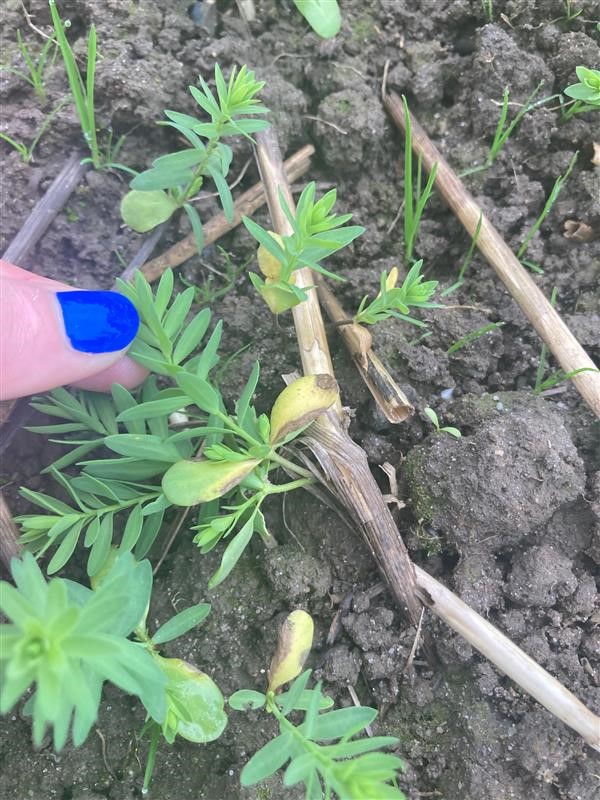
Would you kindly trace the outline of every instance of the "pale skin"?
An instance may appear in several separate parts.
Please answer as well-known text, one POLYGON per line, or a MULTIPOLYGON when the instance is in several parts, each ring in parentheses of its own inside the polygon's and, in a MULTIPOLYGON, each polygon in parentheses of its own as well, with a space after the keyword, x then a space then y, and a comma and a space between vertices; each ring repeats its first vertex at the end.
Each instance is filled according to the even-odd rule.
POLYGON ((49 390, 62 385, 73 385, 93 391, 109 391, 112 383, 119 383, 128 388, 136 387, 147 376, 147 371, 125 355, 126 348, 108 352, 95 353, 79 352, 72 347, 66 334, 56 293, 76 290, 71 287, 20 268, 0 259, 0 400, 12 399, 49 390))

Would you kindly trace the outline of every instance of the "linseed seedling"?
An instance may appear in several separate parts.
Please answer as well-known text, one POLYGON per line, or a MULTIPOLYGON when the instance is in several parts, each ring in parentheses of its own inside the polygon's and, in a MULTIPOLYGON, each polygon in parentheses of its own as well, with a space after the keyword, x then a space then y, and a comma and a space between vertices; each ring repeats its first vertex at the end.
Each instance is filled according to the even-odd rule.
POLYGON ((462 436, 460 430, 455 427, 449 426, 441 427, 437 413, 431 407, 427 407, 422 410, 433 424, 438 433, 446 433, 458 439, 462 436))
POLYGON ((207 604, 199 604, 182 611, 158 629, 152 638, 147 632, 145 622, 152 590, 152 571, 149 561, 136 562, 130 553, 115 557, 91 589, 69 580, 54 577, 47 583, 31 553, 25 553, 22 559, 12 559, 11 570, 15 586, 1 582, 0 607, 11 623, 0 625, 0 658, 3 662, 3 685, 0 706, 3 713, 8 712, 33 683, 36 688, 25 704, 25 713, 32 716, 34 744, 39 747, 48 726, 53 729, 54 749, 60 752, 70 735, 76 747, 84 742, 97 717, 103 685, 107 680, 140 700, 150 718, 170 743, 177 734, 189 739, 191 726, 196 735, 191 741, 208 741, 219 736, 226 724, 221 693, 211 679, 180 660, 159 656, 158 646, 181 636, 202 621, 211 609, 207 604), (199 679, 202 684, 202 704, 193 695, 199 679), (185 706, 173 702, 178 694, 187 697, 185 706))
POLYGON ((523 241, 516 254, 517 257, 522 264, 537 273, 542 274, 543 270, 540 266, 524 258, 528 247, 533 237, 551 211, 565 183, 569 177, 574 167, 578 157, 578 151, 576 151, 570 160, 565 173, 557 178, 542 210, 540 214, 525 236, 523 241))
POLYGON ((413 254, 423 211, 432 194, 438 165, 433 165, 424 188, 422 186, 422 158, 418 156, 416 170, 416 184, 414 182, 411 125, 410 114, 406 98, 403 94, 402 99, 405 118, 404 176, 404 248, 405 264, 410 264, 413 260, 413 254))
POLYGON ((562 108, 562 120, 566 121, 577 114, 600 110, 600 70, 592 69, 582 66, 577 66, 576 72, 579 82, 571 85, 565 88, 564 94, 571 98, 573 102, 564 104, 562 108))
POLYGON ((301 671, 312 644, 313 622, 306 612, 297 610, 291 613, 284 622, 280 634, 277 651, 271 663, 267 691, 241 690, 229 697, 229 705, 237 711, 261 711, 273 715, 278 724, 279 734, 251 757, 241 773, 242 786, 252 786, 285 767, 283 782, 285 786, 303 785, 306 800, 317 798, 354 798, 358 800, 405 800, 405 795, 395 786, 397 774, 403 767, 403 762, 396 756, 379 751, 399 743, 397 737, 383 736, 356 738, 359 733, 370 726, 377 716, 376 709, 360 706, 353 706, 331 710, 333 703, 321 690, 320 681, 313 690, 307 688, 312 670, 301 671), (282 685, 293 681, 287 691, 278 694, 282 685), (302 723, 293 719, 303 714, 302 723))
POLYGON ((389 275, 385 271, 381 273, 380 284, 380 290, 377 296, 368 304, 368 297, 364 297, 354 318, 355 323, 372 325, 393 317, 403 320, 419 327, 426 327, 426 323, 410 315, 410 308, 440 308, 439 304, 429 301, 438 285, 438 281, 428 281, 422 282, 424 277, 420 271, 423 263, 421 259, 413 264, 400 287, 396 286, 398 278, 398 271, 396 267, 391 270, 389 275))
POLYGON ((312 182, 305 187, 299 199, 294 216, 284 198, 279 198, 283 212, 292 229, 291 235, 281 237, 263 228, 251 219, 244 217, 243 222, 250 234, 259 242, 258 263, 264 279, 254 273, 249 273, 251 281, 273 313, 279 314, 294 307, 307 298, 306 290, 297 286, 294 273, 306 266, 335 280, 344 280, 337 275, 325 269, 319 262, 349 244, 364 232, 364 227, 345 225, 352 218, 351 214, 335 215, 332 211, 337 195, 336 189, 329 190, 319 200, 315 200, 316 183, 312 182))
POLYGON ((26 71, 18 68, 2 65, 0 69, 20 77, 32 86, 41 104, 45 105, 47 98, 45 83, 45 75, 46 69, 54 64, 57 52, 57 42, 52 39, 47 39, 37 55, 33 54, 29 46, 22 37, 19 29, 16 35, 18 48, 26 67, 26 71))
POLYGON ((189 142, 189 148, 158 157, 151 168, 135 176, 130 185, 131 191, 126 194, 121 203, 121 214, 124 222, 138 232, 146 232, 169 219, 182 207, 189 219, 195 238, 198 251, 202 250, 204 238, 201 220, 192 202, 208 176, 214 181, 225 215, 230 222, 233 216, 233 202, 231 192, 226 180, 232 158, 231 148, 220 140, 227 136, 242 135, 251 140, 251 134, 268 127, 268 122, 250 115, 261 115, 269 112, 256 96, 265 83, 256 80, 253 72, 243 65, 239 71, 234 67, 226 83, 219 66, 215 64, 216 97, 200 75, 201 90, 194 86, 189 87, 192 96, 200 108, 210 116, 210 122, 175 111, 165 111, 168 121, 161 123, 177 130, 189 142))

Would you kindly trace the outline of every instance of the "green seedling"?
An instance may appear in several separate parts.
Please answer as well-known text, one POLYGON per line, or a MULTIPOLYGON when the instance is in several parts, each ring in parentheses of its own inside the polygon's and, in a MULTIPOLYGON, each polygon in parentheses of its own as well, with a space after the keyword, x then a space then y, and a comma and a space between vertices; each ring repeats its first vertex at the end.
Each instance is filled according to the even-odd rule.
POLYGON ((448 348, 447 352, 448 356, 454 353, 475 341, 485 334, 502 327, 505 323, 495 323, 491 322, 481 327, 474 331, 472 331, 459 339, 448 348))
POLYGON ((28 145, 15 139, 7 134, 0 132, 0 138, 15 149, 19 154, 23 163, 28 164, 32 161, 34 152, 40 140, 56 116, 64 106, 68 102, 64 99, 58 103, 56 107, 45 116, 30 145, 28 145))
POLYGON ((409 107, 405 96, 402 96, 405 122, 404 175, 404 248, 405 264, 410 264, 413 260, 413 253, 423 212, 431 196, 437 171, 437 162, 433 165, 424 188, 422 188, 422 158, 420 153, 418 157, 416 171, 416 182, 414 184, 411 121, 409 107))
POLYGON ((339 31, 341 27, 341 14, 337 0, 294 0, 295 6, 311 27, 317 34, 323 38, 330 38, 335 36, 339 31))
POLYGON ((401 286, 396 286, 398 278, 398 271, 396 267, 391 270, 389 275, 385 271, 381 273, 380 284, 380 291, 373 301, 368 304, 368 297, 364 297, 354 318, 354 323, 373 325, 381 321, 394 317, 408 322, 419 327, 426 327, 426 323, 409 315, 411 307, 418 308, 440 308, 439 304, 429 301, 438 285, 438 281, 428 281, 422 282, 424 277, 421 273, 422 260, 418 260, 410 269, 401 286))
POLYGON ((22 37, 19 29, 16 35, 18 48, 26 67, 26 71, 13 67, 1 66, 0 69, 20 77, 32 86, 41 104, 45 105, 47 98, 45 83, 45 75, 46 69, 54 64, 57 51, 57 42, 52 39, 47 39, 43 45, 37 56, 32 53, 29 47, 22 37))
POLYGON ((353 706, 332 710, 333 701, 322 693, 320 682, 312 689, 307 688, 312 670, 301 671, 312 644, 313 623, 309 615, 302 611, 293 611, 283 623, 276 653, 269 668, 269 681, 266 693, 250 690, 240 690, 229 698, 229 705, 237 711, 263 711, 276 719, 280 734, 254 754, 244 768, 241 775, 242 787, 252 786, 285 767, 283 782, 285 786, 304 785, 306 800, 320 798, 358 800, 404 800, 404 795, 395 784, 398 771, 404 767, 400 758, 379 751, 398 743, 398 738, 387 736, 355 738, 376 719, 377 711, 369 707, 353 706), (288 691, 277 694, 281 686, 292 681, 288 691), (294 722, 294 716, 303 714, 302 723, 294 722))
POLYGON ((104 682, 108 680, 126 692, 138 697, 152 720, 161 727, 168 742, 177 734, 187 736, 190 714, 205 738, 196 737, 192 741, 208 741, 221 733, 226 723, 222 695, 214 683, 206 684, 203 704, 190 705, 183 711, 173 712, 173 694, 187 675, 174 674, 172 659, 165 659, 156 652, 157 646, 182 635, 203 620, 211 609, 206 603, 191 607, 175 616, 150 637, 144 626, 152 589, 152 570, 149 561, 136 562, 130 553, 115 557, 91 589, 72 581, 56 578, 46 582, 33 556, 26 552, 22 559, 13 559, 11 569, 15 586, 1 582, 0 608, 11 623, 0 626, 3 685, 0 706, 3 713, 8 712, 33 683, 36 688, 25 705, 25 713, 32 716, 34 743, 39 747, 48 726, 53 729, 54 749, 60 752, 71 734, 75 747, 83 743, 96 719, 104 682))
POLYGON ((178 209, 183 208, 189 219, 199 252, 203 246, 203 233, 201 219, 191 202, 209 176, 215 184, 226 218, 231 222, 233 218, 233 199, 226 180, 232 158, 231 148, 220 141, 223 137, 241 135, 251 140, 251 134, 264 129, 270 124, 265 121, 252 116, 269 113, 256 96, 265 83, 255 80, 254 73, 243 66, 239 71, 234 67, 227 83, 218 65, 215 66, 216 97, 202 77, 198 77, 202 90, 194 86, 189 87, 192 96, 201 109, 209 115, 210 122, 176 111, 165 111, 168 121, 161 123, 175 129, 189 142, 189 148, 158 157, 151 168, 135 176, 130 185, 131 191, 126 194, 121 203, 121 214, 124 222, 138 232, 146 232, 169 219, 178 209))
POLYGON ((442 291, 440 296, 444 297, 449 295, 459 288, 463 286, 464 282, 464 277, 472 261, 481 229, 483 217, 483 213, 480 212, 479 218, 465 258, 459 270, 457 279, 453 284, 442 291))
POLYGON ((250 234, 259 242, 258 263, 264 279, 254 273, 250 273, 250 279, 273 313, 279 314, 295 306, 307 298, 307 291, 295 285, 295 271, 304 267, 309 267, 335 280, 343 280, 325 268, 318 262, 348 245, 364 232, 364 227, 345 225, 352 218, 351 214, 335 215, 332 211, 337 195, 336 190, 332 189, 315 202, 315 183, 311 182, 304 189, 298 201, 296 215, 292 214, 284 198, 280 195, 281 207, 293 230, 292 235, 281 237, 263 228, 251 219, 244 217, 243 222, 250 234))
POLYGON ((540 266, 533 262, 524 258, 530 242, 550 212, 560 193, 565 183, 569 177, 574 167, 578 157, 578 150, 573 155, 564 174, 557 178, 547 199, 542 211, 526 235, 516 254, 520 262, 525 266, 537 273, 542 274, 543 270, 540 266))
POLYGON ((140 274, 134 286, 120 282, 120 288, 138 308, 142 326, 128 354, 154 373, 135 396, 119 385, 113 385, 112 398, 80 391, 75 396, 63 389, 54 390, 49 399, 35 401, 35 408, 62 420, 54 425, 36 426, 33 431, 57 436, 54 440, 73 448, 48 469, 68 494, 69 502, 60 501, 46 494, 23 489, 22 495, 43 509, 43 514, 18 516, 23 541, 39 555, 54 550, 47 569, 53 574, 66 564, 80 541, 89 549, 87 568, 90 577, 99 574, 109 558, 116 530, 122 527, 119 550, 143 558, 154 543, 169 507, 201 505, 195 541, 203 553, 213 549, 222 539, 229 538, 220 566, 209 584, 214 587, 228 576, 256 531, 267 543, 271 539, 260 508, 266 497, 299 488, 312 481, 308 471, 287 461, 278 451, 338 399, 336 382, 327 375, 302 377, 282 391, 269 416, 257 414, 251 403, 261 373, 256 363, 232 414, 227 412, 220 392, 210 374, 218 362, 217 352, 223 327, 218 322, 199 353, 211 320, 210 309, 201 310, 186 324, 195 291, 188 288, 172 301, 173 275, 165 272, 155 294, 140 274), (285 484, 272 483, 268 474, 282 465, 296 477, 285 484), (169 415, 182 412, 188 423, 182 427, 169 425, 169 415), (156 375, 171 379, 175 385, 158 389, 156 375), (60 471, 76 462, 80 473, 70 476, 60 471), (99 448, 111 450, 108 458, 99 448))
MULTIPOLYGON (((579 374, 586 372, 596 372, 599 370, 589 367, 580 368, 566 372, 561 369, 552 372, 548 377, 544 378, 547 369, 547 365, 549 349, 544 342, 541 348, 538 366, 536 372, 533 394, 539 395, 547 391, 579 374)), ((556 306, 557 294, 557 290, 554 286, 549 300, 552 306, 556 306)))
POLYGON ((509 104, 509 88, 504 89, 501 109, 493 140, 487 155, 483 164, 468 169, 460 173, 460 177, 462 177, 489 169, 497 158, 507 140, 525 115, 537 107, 548 102, 556 96, 546 97, 533 103, 544 82, 540 82, 527 99, 513 119, 507 123, 509 104))
POLYGON ((571 85, 565 88, 564 93, 574 101, 563 105, 562 116, 562 120, 566 121, 576 114, 600 110, 600 70, 592 69, 582 66, 577 66, 576 71, 579 82, 571 85))
POLYGON ((462 434, 458 428, 449 426, 441 427, 437 413, 431 407, 425 407, 424 412, 429 419, 433 424, 438 433, 446 433, 456 438, 461 438, 462 434))
POLYGON ((90 152, 90 157, 83 160, 92 164, 95 169, 117 168, 129 172, 134 172, 121 164, 115 162, 125 137, 121 137, 113 147, 111 133, 103 150, 100 148, 97 131, 94 100, 95 82, 95 72, 97 56, 97 46, 95 25, 91 26, 88 36, 85 72, 86 76, 84 80, 71 47, 65 33, 65 28, 69 28, 70 22, 61 20, 55 0, 49 0, 51 15, 56 37, 65 68, 71 93, 78 115, 84 139, 90 152))

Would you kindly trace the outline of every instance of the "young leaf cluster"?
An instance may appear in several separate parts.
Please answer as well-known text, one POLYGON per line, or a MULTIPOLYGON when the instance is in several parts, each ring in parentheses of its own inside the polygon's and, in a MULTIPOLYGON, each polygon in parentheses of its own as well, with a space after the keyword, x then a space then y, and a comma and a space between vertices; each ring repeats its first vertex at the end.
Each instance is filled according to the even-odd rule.
POLYGON ((141 700, 152 723, 157 726, 170 744, 177 734, 192 741, 209 741, 219 736, 226 724, 221 692, 211 679, 185 662, 160 656, 156 647, 182 635, 200 623, 210 611, 209 604, 200 604, 187 608, 165 623, 150 637, 145 628, 145 620, 152 592, 152 571, 149 561, 137 562, 130 553, 118 556, 113 554, 112 563, 96 581, 93 590, 73 581, 56 578, 46 582, 33 556, 27 552, 21 560, 14 559, 11 566, 15 586, 1 582, 0 608, 11 623, 0 626, 0 662, 3 680, 0 708, 6 713, 33 683, 35 689, 24 710, 33 717, 33 741, 39 746, 48 726, 52 726, 55 750, 63 749, 70 732, 75 747, 84 741, 97 717, 103 683, 107 680, 141 700), (134 633, 137 642, 127 638, 134 633))
POLYGON ((125 691, 138 696, 151 716, 162 721, 166 712, 165 692, 166 678, 147 650, 127 638, 140 623, 146 612, 152 585, 152 574, 149 562, 136 563, 130 554, 117 560, 96 591, 66 580, 55 578, 47 583, 32 555, 26 553, 22 560, 13 559, 12 570, 15 586, 2 582, 0 607, 11 623, 2 626, 0 656, 3 669, 2 711, 7 713, 33 682, 37 686, 25 709, 33 716, 33 735, 36 745, 40 745, 47 726, 53 726, 54 748, 60 751, 67 739, 72 718, 72 738, 76 746, 84 741, 97 716, 103 682, 109 680, 125 691))
POLYGON ((567 120, 576 114, 587 112, 600 110, 600 70, 587 68, 581 65, 575 68, 578 82, 565 88, 564 94, 576 101, 568 106, 563 110, 562 120, 567 120))
POLYGON ((162 123, 173 128, 187 140, 189 146, 185 149, 161 156, 154 161, 151 168, 137 175, 130 183, 131 191, 126 194, 121 203, 121 212, 124 222, 138 232, 148 231, 170 218, 177 209, 183 208, 189 218, 199 251, 203 245, 202 221, 191 201, 208 177, 214 181, 226 218, 231 222, 233 218, 233 200, 226 180, 232 158, 231 148, 220 140, 226 136, 242 135, 251 139, 251 134, 267 128, 269 123, 252 115, 269 113, 256 96, 265 83, 256 80, 253 72, 244 65, 239 71, 234 67, 227 82, 219 66, 215 65, 216 96, 203 78, 199 76, 200 89, 195 86, 188 87, 198 106, 211 118, 208 122, 187 114, 166 110, 167 121, 162 123))
POLYGON ((377 710, 367 707, 353 706, 331 710, 332 700, 322 694, 320 682, 314 689, 306 689, 312 670, 305 670, 291 685, 289 691, 278 695, 246 690, 237 692, 229 698, 229 704, 237 710, 244 711, 264 708, 276 718, 279 725, 279 735, 253 755, 242 771, 241 782, 243 786, 252 786, 285 767, 283 782, 285 786, 304 785, 306 800, 337 797, 349 800, 403 800, 404 794, 394 785, 398 771, 402 769, 403 763, 397 756, 379 751, 383 748, 395 745, 398 741, 395 737, 385 736, 357 738, 358 734, 373 722, 377 716, 377 710), (303 713, 303 720, 298 724, 289 718, 297 712, 303 713))
POLYGON ((316 184, 312 182, 305 187, 300 197, 294 215, 281 193, 279 198, 282 209, 293 231, 291 235, 276 237, 251 219, 244 217, 243 222, 250 233, 275 261, 275 268, 267 272, 264 280, 255 273, 249 273, 252 283, 275 313, 280 313, 307 299, 306 290, 296 286, 294 272, 304 267, 309 267, 322 274, 337 280, 342 279, 325 269, 319 262, 346 246, 364 232, 364 227, 346 225, 352 218, 351 214, 336 215, 332 210, 338 196, 335 189, 330 190, 319 199, 315 200, 316 184))
POLYGON ((450 426, 441 427, 437 413, 431 407, 425 407, 424 412, 429 419, 433 424, 438 433, 447 433, 457 439, 462 437, 462 433, 458 428, 450 426))
POLYGON ((364 297, 354 317, 355 323, 373 325, 392 317, 399 318, 419 327, 427 327, 425 322, 410 316, 410 308, 436 308, 440 305, 429 301, 435 291, 439 281, 423 281, 424 276, 421 274, 422 260, 415 262, 407 274, 401 286, 396 286, 399 272, 395 266, 388 275, 386 271, 382 272, 380 280, 380 292, 370 303, 367 296, 364 297))

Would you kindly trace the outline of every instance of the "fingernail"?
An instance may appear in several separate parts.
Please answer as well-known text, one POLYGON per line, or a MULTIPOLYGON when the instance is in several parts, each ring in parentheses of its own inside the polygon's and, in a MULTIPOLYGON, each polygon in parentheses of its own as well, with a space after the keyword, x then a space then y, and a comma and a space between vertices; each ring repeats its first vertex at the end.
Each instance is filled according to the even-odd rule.
POLYGON ((78 351, 90 353, 106 353, 124 349, 134 340, 139 327, 139 314, 129 299, 118 293, 110 291, 76 291, 56 292, 62 314, 66 333, 72 347, 78 351))

